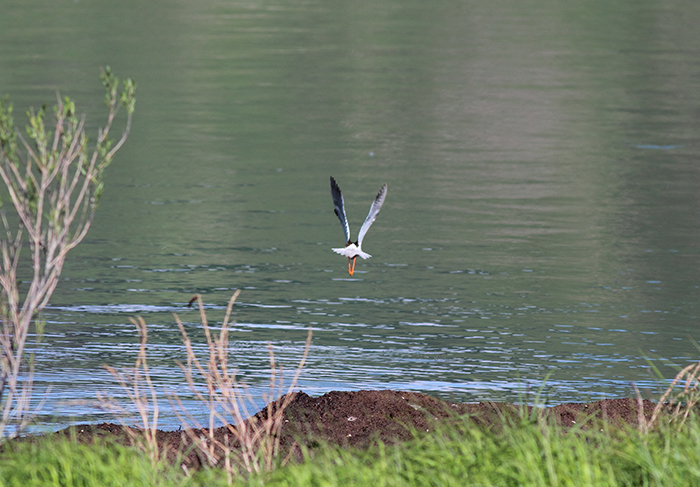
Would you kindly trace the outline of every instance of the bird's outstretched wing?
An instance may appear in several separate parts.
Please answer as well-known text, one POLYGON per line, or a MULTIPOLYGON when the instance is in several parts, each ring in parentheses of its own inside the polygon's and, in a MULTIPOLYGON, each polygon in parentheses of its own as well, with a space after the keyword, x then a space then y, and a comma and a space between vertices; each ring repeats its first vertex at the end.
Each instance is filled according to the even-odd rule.
POLYGON ((346 243, 350 242, 350 230, 344 207, 344 201, 341 190, 332 176, 330 178, 331 193, 334 205, 334 211, 340 221, 344 231, 346 243))
POLYGON ((362 241, 366 233, 376 218, 383 204, 387 191, 387 186, 388 185, 384 184, 375 198, 370 208, 368 215, 361 228, 358 237, 358 246, 361 247, 362 241))

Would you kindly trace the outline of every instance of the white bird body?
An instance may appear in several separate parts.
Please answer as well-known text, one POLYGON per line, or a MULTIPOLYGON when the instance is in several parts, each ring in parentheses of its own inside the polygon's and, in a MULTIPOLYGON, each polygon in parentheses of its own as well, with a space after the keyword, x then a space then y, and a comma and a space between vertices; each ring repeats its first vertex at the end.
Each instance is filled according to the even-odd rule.
POLYGON ((359 232, 357 242, 352 242, 350 238, 350 230, 344 207, 344 200, 340 189, 333 177, 330 177, 331 192, 334 204, 334 210, 340 221, 344 231, 346 240, 346 246, 342 248, 332 248, 333 251, 348 258, 348 271, 351 277, 354 273, 355 261, 358 256, 364 259, 370 258, 371 255, 361 250, 362 241, 368 230, 376 218, 383 204, 387 191, 387 186, 385 183, 373 201, 368 214, 359 232))
POLYGON ((358 256, 364 259, 370 258, 372 256, 367 253, 362 251, 360 247, 354 243, 350 243, 348 246, 341 248, 333 248, 332 250, 337 253, 341 255, 345 256, 349 258, 354 258, 358 256))

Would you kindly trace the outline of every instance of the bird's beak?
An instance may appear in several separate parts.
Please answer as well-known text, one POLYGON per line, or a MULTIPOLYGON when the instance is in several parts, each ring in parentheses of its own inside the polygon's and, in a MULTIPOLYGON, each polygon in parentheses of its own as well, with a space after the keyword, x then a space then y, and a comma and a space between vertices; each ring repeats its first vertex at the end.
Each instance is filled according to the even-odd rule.
POLYGON ((352 277, 354 273, 354 269, 355 265, 356 257, 351 257, 353 258, 348 257, 348 271, 350 276, 352 277))

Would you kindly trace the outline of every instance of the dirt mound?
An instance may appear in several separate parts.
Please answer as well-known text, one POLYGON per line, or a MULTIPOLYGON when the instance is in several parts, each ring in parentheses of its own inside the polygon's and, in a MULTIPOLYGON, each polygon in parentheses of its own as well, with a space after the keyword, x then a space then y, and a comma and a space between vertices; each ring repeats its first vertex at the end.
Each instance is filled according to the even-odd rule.
MULTIPOLYGON (((502 425, 503 418, 516 418, 521 414, 532 414, 532 408, 500 403, 463 404, 446 402, 420 393, 382 390, 378 391, 330 392, 322 396, 314 398, 302 392, 297 393, 285 411, 280 436, 281 454, 293 451, 301 452, 300 445, 309 449, 322 442, 361 448, 376 440, 391 443, 410 439, 413 430, 428 431, 438 422, 468 414, 476 424, 485 427, 502 425)), ((612 422, 637 425, 639 417, 637 401, 629 399, 612 399, 588 403, 568 403, 534 411, 567 428, 583 420, 612 422)), ((162 451, 166 451, 172 460, 178 459, 189 468, 196 468, 201 465, 202 460, 193 449, 191 437, 186 431, 158 431, 157 439, 162 451)), ((91 442, 96 437, 110 437, 127 444, 132 443, 132 437, 122 426, 108 423, 93 425, 79 425, 60 431, 55 434, 73 435, 81 442, 91 442)), ((215 439, 234 448, 237 443, 233 434, 224 426, 215 430, 215 439)), ((646 399, 643 403, 643 414, 648 420, 655 405, 646 399)), ((267 407, 255 416, 259 419, 266 419, 267 407)), ((141 430, 132 428, 131 432, 141 435, 141 430)))

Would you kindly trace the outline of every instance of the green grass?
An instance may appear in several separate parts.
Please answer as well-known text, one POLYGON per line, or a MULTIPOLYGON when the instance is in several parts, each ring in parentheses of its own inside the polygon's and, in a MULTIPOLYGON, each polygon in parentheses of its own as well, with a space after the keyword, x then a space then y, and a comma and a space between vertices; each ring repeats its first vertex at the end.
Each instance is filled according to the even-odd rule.
POLYGON ((33 486, 50 487, 55 486, 68 487, 79 486, 83 487, 140 486, 172 486, 183 485, 184 478, 171 468, 154 468, 144 454, 136 449, 125 447, 108 442, 99 442, 93 445, 83 445, 77 444, 65 438, 50 440, 44 439, 34 442, 11 442, 5 445, 4 450, 0 455, 0 486, 27 487, 33 486))
MULTIPOLYGON (((510 424, 498 434, 478 429, 465 423, 440 433, 417 437, 412 441, 396 447, 378 446, 366 452, 345 451, 337 448, 324 448, 302 464, 293 465, 277 470, 268 476, 264 485, 275 486, 436 486, 700 486, 700 424, 694 420, 678 432, 670 427, 664 427, 644 436, 636 430, 615 428, 564 431, 548 425, 526 424, 510 424)), ((260 485, 259 480, 252 479, 242 485, 260 485)))
MULTIPOLYGON (((563 430, 549 425, 524 420, 509 424, 495 432, 484 430, 465 422, 428 434, 416 434, 413 440, 397 446, 377 445, 366 451, 345 450, 337 447, 318 447, 307 453, 305 461, 280 468, 264 475, 237 479, 236 486, 375 486, 379 487, 412 486, 700 486, 700 423, 696 420, 688 421, 679 432, 671 426, 662 426, 645 435, 631 428, 599 428, 563 430)), ((0 454, 0 486, 209 486, 226 485, 226 474, 217 470, 204 470, 187 479, 178 468, 162 465, 153 467, 145 456, 138 451, 103 442, 93 446, 77 445, 68 440, 50 441, 43 440, 36 443, 13 444, 0 454)))

